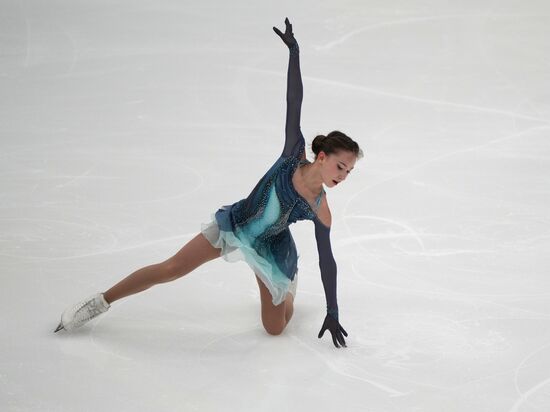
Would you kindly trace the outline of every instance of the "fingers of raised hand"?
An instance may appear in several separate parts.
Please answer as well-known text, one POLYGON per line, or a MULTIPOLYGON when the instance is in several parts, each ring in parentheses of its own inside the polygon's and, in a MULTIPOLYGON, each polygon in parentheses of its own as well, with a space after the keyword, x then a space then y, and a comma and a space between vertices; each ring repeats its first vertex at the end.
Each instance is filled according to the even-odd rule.
POLYGON ((289 21, 288 18, 285 18, 285 25, 286 27, 285 34, 293 34, 292 29, 292 25, 289 21))

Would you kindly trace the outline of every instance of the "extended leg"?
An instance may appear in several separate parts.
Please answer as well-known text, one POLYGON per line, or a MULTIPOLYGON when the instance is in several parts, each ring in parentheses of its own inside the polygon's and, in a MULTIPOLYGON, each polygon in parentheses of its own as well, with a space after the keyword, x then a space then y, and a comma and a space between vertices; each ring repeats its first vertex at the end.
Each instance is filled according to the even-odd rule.
POLYGON ((127 276, 104 293, 104 298, 109 304, 119 299, 145 290, 156 284, 172 281, 189 273, 199 266, 208 261, 216 258, 220 256, 221 249, 214 248, 206 238, 200 232, 173 256, 162 263, 150 265, 142 268, 127 276))

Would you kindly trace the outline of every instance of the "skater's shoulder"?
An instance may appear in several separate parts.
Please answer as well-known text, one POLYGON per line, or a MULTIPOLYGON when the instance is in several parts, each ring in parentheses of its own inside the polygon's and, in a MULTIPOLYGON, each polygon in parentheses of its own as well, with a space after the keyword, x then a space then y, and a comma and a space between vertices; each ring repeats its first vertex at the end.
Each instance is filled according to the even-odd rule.
POLYGON ((318 221, 326 227, 330 229, 332 222, 332 218, 330 209, 327 198, 326 192, 323 191, 320 202, 319 207, 317 211, 316 217, 318 221))

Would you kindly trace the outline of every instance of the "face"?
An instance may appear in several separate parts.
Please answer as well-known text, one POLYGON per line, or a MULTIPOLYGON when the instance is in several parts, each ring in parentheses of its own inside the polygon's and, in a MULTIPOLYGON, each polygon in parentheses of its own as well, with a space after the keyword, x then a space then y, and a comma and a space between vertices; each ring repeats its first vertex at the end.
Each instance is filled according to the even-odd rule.
POLYGON ((334 187, 338 185, 347 178, 354 166, 357 160, 356 156, 353 152, 340 150, 339 152, 326 155, 323 151, 319 152, 317 159, 321 164, 321 174, 323 179, 323 183, 328 187, 334 187))

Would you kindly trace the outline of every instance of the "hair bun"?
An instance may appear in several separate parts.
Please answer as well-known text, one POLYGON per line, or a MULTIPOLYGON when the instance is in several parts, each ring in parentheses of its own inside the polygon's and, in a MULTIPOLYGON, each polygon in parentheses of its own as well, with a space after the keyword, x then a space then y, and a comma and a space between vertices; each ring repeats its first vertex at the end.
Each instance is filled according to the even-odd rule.
POLYGON ((328 136, 322 135, 318 135, 313 139, 312 144, 312 150, 315 155, 317 155, 322 149, 323 151, 323 144, 327 137, 328 136))
POLYGON ((311 146, 313 153, 317 156, 322 151, 328 155, 343 150, 353 152, 359 158, 363 157, 363 153, 358 144, 345 134, 338 130, 333 130, 327 135, 317 135, 313 140, 311 146))

